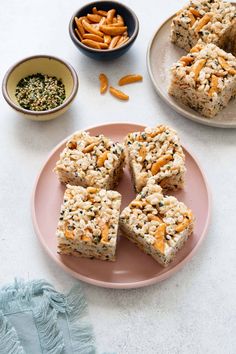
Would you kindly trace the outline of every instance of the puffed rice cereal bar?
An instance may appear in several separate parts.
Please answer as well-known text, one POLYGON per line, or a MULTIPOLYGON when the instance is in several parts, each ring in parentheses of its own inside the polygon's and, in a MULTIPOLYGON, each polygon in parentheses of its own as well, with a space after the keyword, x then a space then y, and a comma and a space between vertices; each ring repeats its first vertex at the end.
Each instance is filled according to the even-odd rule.
POLYGON ((142 132, 129 133, 125 140, 126 154, 136 192, 140 192, 147 182, 149 178, 153 177, 156 183, 162 187, 164 191, 180 189, 184 187, 185 163, 185 157, 177 133, 168 126, 160 125, 154 128, 147 128, 142 132))
POLYGON ((224 51, 213 44, 204 45, 199 43, 185 56, 184 56, 172 67, 171 72, 172 77, 169 89, 169 93, 182 103, 194 109, 199 112, 204 116, 210 118, 214 117, 219 111, 226 107, 229 101, 236 94, 236 58, 231 54, 224 51))
POLYGON ((79 257, 96 258, 102 260, 114 261, 117 241, 117 236, 121 199, 121 195, 115 191, 108 191, 104 189, 99 189, 92 187, 82 188, 84 187, 68 185, 64 195, 64 200, 61 209, 59 221, 56 234, 58 243, 58 253, 65 255, 71 255, 79 257))
POLYGON ((58 176, 59 180, 63 183, 67 184, 84 186, 85 187, 90 186, 108 189, 113 189, 118 183, 123 172, 124 160, 125 159, 124 148, 122 144, 112 142, 110 139, 102 135, 96 136, 90 136, 88 132, 79 131, 72 136, 66 144, 65 148, 61 154, 54 170, 58 176))
POLYGON ((231 3, 218 0, 191 0, 183 9, 179 11, 172 21, 171 30, 171 41, 188 52, 192 47, 196 45, 200 38, 204 43, 212 43, 230 52, 232 49, 231 43, 234 42, 234 39, 236 31, 236 8, 231 3))
POLYGON ((194 218, 191 210, 183 203, 178 201, 175 197, 171 196, 163 195, 161 187, 155 184, 153 177, 137 196, 122 212, 120 218, 120 227, 126 237, 140 248, 144 252, 150 255, 159 263, 165 267, 173 260, 177 252, 181 249, 193 230, 194 218))

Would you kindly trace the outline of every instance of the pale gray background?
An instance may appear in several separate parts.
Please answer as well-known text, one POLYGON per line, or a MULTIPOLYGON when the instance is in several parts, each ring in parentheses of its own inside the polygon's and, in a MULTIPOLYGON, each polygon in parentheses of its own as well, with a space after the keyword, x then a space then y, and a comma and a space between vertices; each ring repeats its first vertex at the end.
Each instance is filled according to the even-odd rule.
POLYGON ((70 111, 63 116, 51 122, 34 122, 25 120, 11 110, 1 96, 0 133, 1 154, 0 175, 1 181, 0 206, 0 284, 12 281, 16 275, 27 279, 44 278, 51 282, 60 290, 67 290, 77 281, 63 271, 45 254, 33 231, 30 212, 30 198, 35 178, 50 150, 65 137, 77 129, 82 129, 98 123, 128 121, 152 125, 160 122, 169 124, 178 130, 184 143, 194 152, 201 162, 209 181, 213 194, 213 214, 209 233, 195 257, 177 274, 164 282, 146 288, 134 290, 111 290, 83 284, 97 340, 98 351, 112 351, 122 354, 136 354, 218 353, 234 354, 236 350, 236 290, 235 273, 236 265, 235 200, 235 160, 236 152, 235 141, 236 131, 211 128, 193 123, 172 111, 155 93, 148 76, 146 68, 146 52, 148 43, 157 27, 169 16, 183 5, 184 1, 174 0, 156 1, 130 0, 125 2, 135 11, 140 21, 140 32, 137 40, 130 52, 120 59, 105 64, 88 59, 78 52, 70 40, 68 33, 68 23, 72 14, 85 1, 39 0, 2 0, 0 15, 0 52, 1 80, 8 67, 25 56, 46 53, 61 57, 69 61, 77 70, 80 81, 79 93, 70 111), (117 101, 108 94, 103 97, 99 96, 97 77, 101 71, 106 72, 114 84, 120 76, 132 72, 144 75, 144 83, 127 87, 126 91, 130 96, 130 101, 125 103, 117 101))

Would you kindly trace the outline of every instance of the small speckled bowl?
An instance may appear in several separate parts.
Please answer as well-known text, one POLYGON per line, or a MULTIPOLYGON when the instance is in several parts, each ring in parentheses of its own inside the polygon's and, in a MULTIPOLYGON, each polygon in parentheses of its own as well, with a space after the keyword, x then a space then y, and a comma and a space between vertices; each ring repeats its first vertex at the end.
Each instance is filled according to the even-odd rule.
POLYGON ((96 1, 87 4, 75 12, 72 17, 69 24, 69 33, 72 40, 76 47, 85 55, 94 59, 103 60, 111 60, 119 57, 125 53, 133 44, 138 34, 139 30, 139 22, 137 17, 131 9, 125 5, 116 1, 96 1), (117 48, 105 50, 103 49, 97 49, 91 48, 83 44, 78 38, 74 30, 76 27, 75 21, 75 17, 85 16, 89 13, 92 13, 92 8, 96 6, 98 10, 103 10, 107 11, 114 8, 117 12, 117 14, 121 15, 124 19, 125 25, 127 26, 128 34, 130 38, 125 44, 117 48))
POLYGON ((34 56, 28 57, 20 61, 10 68, 5 75, 2 84, 2 89, 3 95, 8 104, 16 111, 22 114, 26 118, 38 121, 45 121, 53 119, 64 113, 69 108, 77 93, 78 89, 78 78, 76 73, 72 66, 63 60, 53 56, 45 55, 36 55, 34 56), (37 74, 38 73, 45 74, 56 77, 61 80, 65 86, 66 98, 60 106, 46 111, 33 111, 22 108, 17 101, 15 94, 17 83, 23 78, 33 74, 37 74))

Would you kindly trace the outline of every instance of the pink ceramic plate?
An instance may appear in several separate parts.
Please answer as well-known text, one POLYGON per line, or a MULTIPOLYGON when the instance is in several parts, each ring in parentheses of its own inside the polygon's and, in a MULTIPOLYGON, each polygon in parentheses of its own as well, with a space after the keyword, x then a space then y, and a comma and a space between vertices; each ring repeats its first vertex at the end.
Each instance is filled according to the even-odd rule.
MULTIPOLYGON (((32 214, 34 227, 40 241, 50 257, 54 260, 65 270, 75 277, 86 282, 100 286, 114 288, 133 288, 145 286, 155 283, 167 278, 176 272, 192 258, 206 234, 207 228, 209 223, 210 209, 210 198, 209 191, 205 177, 198 163, 189 152, 185 148, 187 170, 186 183, 186 189, 175 194, 179 199, 187 204, 193 211, 196 217, 196 225, 194 233, 179 253, 175 261, 171 265, 166 268, 161 267, 149 256, 143 253, 134 245, 124 237, 121 236, 118 241, 117 254, 117 262, 106 262, 97 260, 83 259, 76 258, 72 256, 61 256, 57 254, 55 233, 64 191, 65 187, 59 183, 53 169, 61 151, 64 147, 66 141, 63 141, 54 149, 45 163, 37 179, 33 193, 32 206, 32 214)), ((115 141, 122 141, 125 135, 133 131, 139 131, 145 129, 141 125, 118 123, 98 126, 87 130, 93 135, 103 134, 115 141)), ((122 209, 135 197, 129 174, 127 167, 118 189, 122 196, 122 209)))

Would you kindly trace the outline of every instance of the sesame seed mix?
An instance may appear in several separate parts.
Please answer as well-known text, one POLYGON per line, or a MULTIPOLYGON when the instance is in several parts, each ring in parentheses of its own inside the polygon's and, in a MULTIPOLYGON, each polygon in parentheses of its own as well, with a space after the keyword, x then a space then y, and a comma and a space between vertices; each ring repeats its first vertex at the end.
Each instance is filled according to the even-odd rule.
POLYGON ((54 170, 57 174, 61 182, 74 185, 91 186, 108 189, 113 189, 117 184, 123 172, 124 158, 124 149, 123 145, 119 143, 115 143, 103 135, 93 136, 86 132, 79 131, 72 136, 66 144, 65 148, 61 154, 54 170))
POLYGON ((172 129, 167 126, 161 125, 154 128, 147 128, 142 132, 138 132, 130 133, 125 140, 126 150, 132 175, 134 180, 135 188, 138 192, 145 186, 149 178, 154 177, 155 182, 162 186, 164 190, 182 188, 184 183, 185 166, 184 165, 185 158, 177 133, 172 129))
POLYGON ((54 76, 50 76, 38 73, 26 77, 20 80, 16 87, 16 91, 15 95, 20 106, 27 110, 36 111, 43 111, 55 108, 59 106, 64 102, 65 98, 65 87, 62 81, 54 76))
POLYGON ((78 186, 73 186, 67 185, 62 206, 57 230, 58 250, 60 254, 74 255, 80 257, 98 258, 104 260, 114 260, 116 247, 118 226, 119 214, 121 199, 121 195, 115 191, 109 191, 92 187, 85 188, 78 186))
POLYGON ((146 253, 151 255, 156 261, 165 266, 172 261, 176 253, 182 246, 192 232, 194 219, 192 212, 184 203, 178 201, 175 197, 171 196, 163 195, 161 186, 156 185, 155 180, 151 178, 148 183, 131 203, 122 212, 120 218, 120 226, 126 237, 133 242, 146 253))

